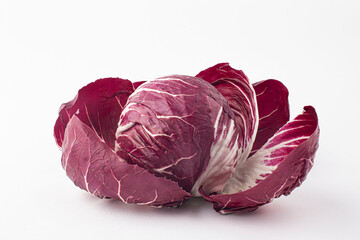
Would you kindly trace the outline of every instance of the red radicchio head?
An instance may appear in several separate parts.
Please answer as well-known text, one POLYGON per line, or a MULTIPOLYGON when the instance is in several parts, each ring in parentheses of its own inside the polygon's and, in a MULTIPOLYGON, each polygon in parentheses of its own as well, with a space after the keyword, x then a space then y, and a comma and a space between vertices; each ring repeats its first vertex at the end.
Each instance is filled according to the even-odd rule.
POLYGON ((119 199, 126 203, 132 203, 157 207, 170 207, 179 206, 186 200, 193 196, 201 196, 214 204, 214 209, 221 213, 228 213, 253 210, 284 194, 288 195, 296 187, 300 185, 313 165, 313 160, 318 146, 319 132, 317 116, 314 108, 310 106, 304 107, 304 112, 289 122, 288 91, 282 83, 276 80, 265 80, 251 85, 243 72, 232 68, 226 63, 220 63, 199 73, 195 77, 180 75, 173 75, 146 82, 133 83, 128 80, 117 78, 100 79, 80 89, 74 100, 62 105, 54 129, 55 139, 62 152, 62 165, 70 179, 79 187, 98 197, 119 199))

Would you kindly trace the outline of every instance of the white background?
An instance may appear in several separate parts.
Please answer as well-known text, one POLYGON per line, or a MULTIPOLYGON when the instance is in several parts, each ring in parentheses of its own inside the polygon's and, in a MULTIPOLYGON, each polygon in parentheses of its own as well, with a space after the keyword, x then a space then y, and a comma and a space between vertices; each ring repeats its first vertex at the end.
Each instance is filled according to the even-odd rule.
POLYGON ((359 239, 360 196, 359 117, 360 89, 360 12, 359 1, 175 1, 8 1, 0 0, 0 117, 1 152, 0 157, 0 239, 246 239, 359 239), (179 209, 157 209, 127 205, 115 201, 98 199, 79 189, 67 178, 60 164, 61 154, 54 142, 52 131, 60 104, 73 99, 78 89, 90 82, 103 77, 120 77, 138 81, 176 73, 192 75, 219 62, 229 62, 233 68, 243 69, 252 82, 270 78, 280 79, 290 90, 291 118, 302 112, 303 105, 312 105, 317 109, 321 127, 320 146, 313 168, 304 184, 287 197, 282 197, 252 213, 222 216, 213 211, 211 205, 200 199, 192 200, 179 209))

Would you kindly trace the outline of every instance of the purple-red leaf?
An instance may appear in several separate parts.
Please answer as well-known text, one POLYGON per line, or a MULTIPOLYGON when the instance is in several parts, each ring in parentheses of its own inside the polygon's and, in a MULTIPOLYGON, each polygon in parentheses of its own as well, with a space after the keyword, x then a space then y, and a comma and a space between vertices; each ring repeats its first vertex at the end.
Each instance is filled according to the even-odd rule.
POLYGON ((61 149, 63 142, 65 129, 72 116, 77 112, 77 115, 80 120, 94 130, 97 135, 113 149, 114 149, 115 139, 115 133, 120 114, 129 96, 134 90, 133 84, 128 80, 117 78, 106 78, 104 79, 100 79, 80 89, 76 97, 71 101, 61 105, 59 112, 59 116, 55 124, 54 130, 54 134, 57 144, 61 149))
POLYGON ((279 81, 271 79, 252 84, 256 93, 257 102, 258 106, 259 118, 259 124, 257 133, 251 152, 250 156, 254 154, 257 150, 263 146, 269 138, 273 136, 278 129, 284 125, 289 121, 289 113, 288 92, 287 88, 279 81))
POLYGON ((242 137, 238 138, 241 143, 239 147, 242 151, 239 163, 245 160, 250 152, 256 133, 258 126, 258 113, 256 99, 256 95, 254 90, 243 71, 234 69, 227 63, 220 63, 201 72, 195 76, 205 80, 212 84, 224 97, 227 101, 235 116, 235 123, 242 137))
POLYGON ((115 152, 97 135, 95 131, 79 119, 76 113, 68 123, 65 132, 64 141, 62 147, 62 165, 70 179, 79 187, 99 197, 107 197, 121 200, 126 203, 133 203, 158 207, 165 206, 177 206, 181 205, 183 201, 191 196, 191 195, 180 188, 177 183, 171 181, 164 178, 155 176, 144 169, 136 165, 130 165, 119 158, 115 152))
POLYGON ((312 166, 316 151, 318 147, 319 131, 317 116, 314 108, 310 106, 304 107, 304 112, 278 130, 275 135, 267 141, 267 143, 261 148, 241 167, 242 171, 243 177, 238 179, 238 183, 242 188, 238 193, 218 195, 208 195, 202 192, 202 195, 209 201, 213 202, 215 210, 221 213, 226 213, 255 210, 256 208, 269 202, 274 198, 284 195, 290 194, 293 189, 301 184, 312 166))

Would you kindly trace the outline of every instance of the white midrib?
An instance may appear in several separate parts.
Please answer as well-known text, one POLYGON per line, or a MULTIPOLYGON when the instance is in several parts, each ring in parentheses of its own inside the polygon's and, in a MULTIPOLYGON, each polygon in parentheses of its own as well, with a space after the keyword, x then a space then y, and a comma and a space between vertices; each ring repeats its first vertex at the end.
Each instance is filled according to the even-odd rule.
MULTIPOLYGON (((208 179, 215 174, 215 175, 219 176, 219 171, 223 170, 224 175, 228 174, 231 170, 231 166, 235 164, 236 160, 236 156, 238 147, 238 136, 236 137, 235 142, 232 147, 228 147, 235 131, 236 127, 233 119, 229 119, 230 122, 228 126, 227 125, 219 126, 220 119, 223 112, 223 107, 220 107, 219 111, 216 118, 214 125, 214 142, 212 144, 210 150, 210 157, 208 165, 205 171, 203 172, 195 183, 191 191, 194 196, 200 196, 198 190, 201 186, 205 184, 208 179), (218 128, 222 126, 222 130, 219 137, 218 136, 218 128), (227 161, 225 162, 223 161, 225 154, 227 161), (219 162, 223 167, 219 170, 219 162), (216 143, 215 141, 216 138, 220 139, 216 143), (226 168, 226 166, 230 166, 230 169, 226 168)), ((226 182, 224 182, 212 187, 211 191, 217 192, 222 190, 226 182)))

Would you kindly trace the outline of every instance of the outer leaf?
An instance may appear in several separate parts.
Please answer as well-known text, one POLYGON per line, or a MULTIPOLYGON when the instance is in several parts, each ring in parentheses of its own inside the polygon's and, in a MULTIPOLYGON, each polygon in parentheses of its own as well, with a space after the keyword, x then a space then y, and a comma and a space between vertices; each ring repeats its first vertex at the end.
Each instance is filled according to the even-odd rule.
MULTIPOLYGON (((246 76, 242 71, 231 68, 228 63, 220 63, 201 72, 196 76, 209 82, 222 94, 227 101, 235 116, 235 120, 236 126, 240 133, 239 142, 239 151, 236 169, 234 175, 236 177, 239 170, 238 166, 245 162, 249 155, 255 138, 258 126, 258 112, 255 92, 252 86, 249 82, 246 76)), ((236 182, 233 176, 225 185, 224 191, 229 192, 233 190, 236 191, 233 186, 236 182)))
POLYGON ((254 140, 258 126, 258 113, 256 99, 256 95, 254 90, 243 71, 234 69, 227 63, 220 63, 203 71, 196 75, 212 84, 224 97, 233 111, 235 116, 235 122, 240 132, 244 134, 240 141, 244 141, 242 145, 244 149, 244 158, 246 159, 252 147, 252 144, 254 140))
POLYGON ((80 120, 94 130, 99 137, 113 149, 114 149, 115 139, 115 133, 120 114, 129 96, 134 90, 133 84, 128 80, 117 78, 107 78, 103 79, 100 79, 80 89, 76 97, 71 101, 61 105, 59 112, 59 116, 55 124, 54 130, 54 134, 57 144, 61 149, 64 139, 64 135, 65 129, 72 116, 77 112, 77 115, 80 120))
POLYGON ((177 206, 181 205, 183 201, 191 195, 180 188, 176 183, 161 177, 156 177, 137 165, 130 165, 124 162, 102 140, 89 126, 85 124, 79 119, 78 114, 75 114, 68 123, 65 132, 65 136, 62 148, 62 165, 70 179, 79 187, 99 197, 107 197, 121 200, 126 203, 132 203, 141 204, 159 207, 164 206, 177 206))
POLYGON ((284 195, 290 194, 292 190, 303 182, 312 166, 316 151, 318 147, 319 131, 317 116, 314 107, 308 106, 304 108, 304 112, 281 128, 269 141, 241 167, 243 175, 243 177, 239 183, 243 187, 242 191, 233 194, 215 195, 207 195, 202 193, 207 200, 213 202, 215 210, 221 213, 228 213, 240 211, 248 211, 255 210, 256 208, 269 202, 274 198, 284 195))
POLYGON ((270 137, 272 137, 279 128, 286 124, 289 120, 289 113, 288 92, 287 88, 279 81, 271 79, 270 80, 266 80, 253 84, 254 89, 256 93, 257 102, 258 106, 259 118, 259 125, 257 133, 250 155, 254 154, 257 150, 263 146, 270 137))

